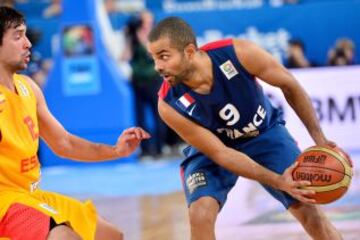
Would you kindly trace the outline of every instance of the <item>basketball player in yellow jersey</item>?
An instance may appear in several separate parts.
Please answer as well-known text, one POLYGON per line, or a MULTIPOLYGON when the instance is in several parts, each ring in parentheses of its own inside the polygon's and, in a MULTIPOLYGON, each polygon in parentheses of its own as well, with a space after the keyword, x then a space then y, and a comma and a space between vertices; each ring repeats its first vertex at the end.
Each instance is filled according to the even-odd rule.
POLYGON ((67 132, 48 110, 43 94, 33 81, 27 77, 15 73, 26 68, 30 60, 30 52, 31 44, 25 35, 26 31, 25 21, 22 15, 13 9, 5 7, 0 7, 0 238, 6 238, 14 240, 33 240, 60 239, 73 240, 77 239, 92 240, 123 239, 123 234, 112 225, 96 215, 96 211, 91 202, 84 203, 59 194, 43 191, 37 188, 40 178, 40 166, 36 153, 38 149, 38 140, 40 135, 54 152, 61 156, 81 161, 94 162, 128 156, 137 148, 141 140, 149 138, 149 134, 140 128, 135 128, 126 129, 119 137, 115 146, 92 143, 67 132))

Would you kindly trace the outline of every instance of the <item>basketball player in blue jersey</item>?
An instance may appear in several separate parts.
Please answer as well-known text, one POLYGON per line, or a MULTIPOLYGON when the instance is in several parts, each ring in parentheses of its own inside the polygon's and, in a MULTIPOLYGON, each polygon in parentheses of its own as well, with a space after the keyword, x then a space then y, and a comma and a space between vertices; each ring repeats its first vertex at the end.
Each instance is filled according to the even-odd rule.
POLYGON ((181 19, 176 17, 170 17, 161 21, 152 31, 149 37, 148 50, 155 61, 155 68, 165 79, 159 93, 158 109, 162 119, 182 137, 190 146, 184 150, 186 158, 181 165, 182 178, 189 209, 192 240, 215 240, 215 222, 218 214, 225 202, 228 193, 235 184, 239 175, 260 182, 269 193, 284 205, 299 221, 310 236, 314 239, 341 239, 340 235, 318 206, 311 204, 315 201, 305 196, 315 193, 302 188, 311 184, 307 181, 293 181, 291 174, 295 167, 294 162, 300 152, 294 140, 285 128, 280 111, 273 107, 257 82, 256 77, 281 89, 289 103, 301 119, 317 145, 336 145, 327 140, 322 131, 308 96, 290 73, 265 51, 248 41, 231 39, 210 43, 198 50, 192 28, 181 19))

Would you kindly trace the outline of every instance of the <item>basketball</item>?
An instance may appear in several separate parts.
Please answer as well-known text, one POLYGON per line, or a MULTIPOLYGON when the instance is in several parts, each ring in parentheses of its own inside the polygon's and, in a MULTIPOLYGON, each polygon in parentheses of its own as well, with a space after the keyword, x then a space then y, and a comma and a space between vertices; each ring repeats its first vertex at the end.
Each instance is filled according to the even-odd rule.
POLYGON ((294 180, 305 180, 309 181, 313 184, 305 188, 316 191, 315 195, 307 196, 316 200, 316 204, 324 204, 333 202, 343 196, 346 192, 351 182, 352 174, 352 164, 351 160, 345 152, 338 147, 334 148, 327 146, 314 146, 305 150, 296 160, 298 164, 292 174, 294 180))

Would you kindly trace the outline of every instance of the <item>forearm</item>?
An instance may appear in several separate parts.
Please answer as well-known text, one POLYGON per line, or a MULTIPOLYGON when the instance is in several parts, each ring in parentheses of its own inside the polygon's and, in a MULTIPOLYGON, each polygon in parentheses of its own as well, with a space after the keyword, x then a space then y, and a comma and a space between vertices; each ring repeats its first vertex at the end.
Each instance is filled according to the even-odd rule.
POLYGON ((65 138, 63 143, 58 146, 54 151, 56 154, 62 157, 67 158, 74 160, 88 162, 96 162, 109 160, 116 159, 122 157, 121 153, 118 152, 114 146, 104 144, 96 143, 91 142, 84 139, 68 133, 66 140, 65 138))
POLYGON ((240 176, 257 181, 261 183, 266 184, 278 189, 281 188, 280 184, 280 175, 276 173, 265 168, 257 163, 245 154, 238 151, 229 147, 225 147, 226 148, 211 158, 216 162, 216 163, 235 174, 236 175, 240 176))
POLYGON ((307 129, 310 135, 315 142, 315 143, 320 145, 325 143, 326 139, 323 133, 310 99, 306 93, 300 85, 296 82, 297 88, 282 88, 285 97, 290 106, 292 107, 307 129))

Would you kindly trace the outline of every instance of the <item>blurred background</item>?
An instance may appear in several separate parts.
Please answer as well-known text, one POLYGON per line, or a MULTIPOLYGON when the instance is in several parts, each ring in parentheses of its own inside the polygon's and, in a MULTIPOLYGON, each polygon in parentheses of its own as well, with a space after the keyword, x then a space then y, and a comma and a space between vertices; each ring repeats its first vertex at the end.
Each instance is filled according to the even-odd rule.
MULTIPOLYGON (((327 136, 350 154, 354 162, 354 174, 352 184, 347 194, 337 202, 324 206, 331 218, 347 239, 360 239, 360 185, 359 180, 360 140, 360 43, 360 0, 76 0, 1 0, 0 4, 16 8, 26 16, 28 28, 28 36, 33 43, 31 63, 25 73, 33 78, 44 91, 50 109, 69 131, 93 141, 114 144, 122 130, 133 125, 142 126, 153 134, 152 140, 145 142, 137 152, 128 158, 100 164, 83 164, 59 158, 52 154, 45 144, 41 143, 39 155, 43 168, 42 188, 56 191, 82 199, 92 198, 98 208, 99 213, 124 231, 128 239, 189 239, 186 204, 182 189, 178 167, 182 159, 181 151, 186 145, 159 119, 156 108, 157 92, 162 80, 153 69, 153 64, 144 47, 148 34, 154 23, 167 16, 180 16, 190 23, 196 33, 199 45, 223 38, 245 38, 253 41, 267 50, 292 72, 310 95, 322 126, 327 136)), ((241 178, 231 193, 227 204, 220 215, 217 228, 218 239, 308 239, 297 223, 257 184, 241 178)), ((276 106, 283 108, 288 127, 303 150, 313 144, 307 133, 278 90, 264 84, 264 88, 276 106)))

